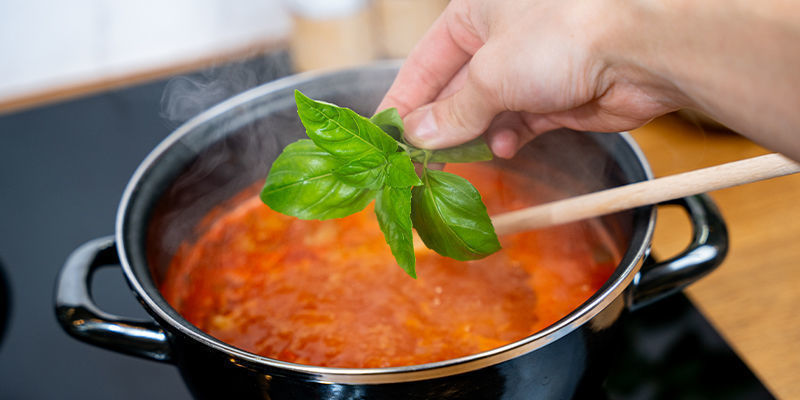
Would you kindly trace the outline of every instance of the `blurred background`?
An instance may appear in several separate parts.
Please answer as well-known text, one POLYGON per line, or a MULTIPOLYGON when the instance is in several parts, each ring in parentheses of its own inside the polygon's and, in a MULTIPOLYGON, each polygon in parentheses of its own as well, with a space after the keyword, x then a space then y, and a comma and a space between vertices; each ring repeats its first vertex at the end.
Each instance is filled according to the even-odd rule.
MULTIPOLYGON (((63 334, 52 315, 51 293, 56 274, 69 252, 85 241, 112 232, 115 208, 127 179, 146 154, 176 126, 218 102, 247 89, 291 73, 363 64, 372 60, 404 57, 448 3, 444 0, 142 0, 131 2, 108 0, 0 0, 0 259, 5 267, 0 266, 0 398, 54 398, 52 393, 69 393, 61 398, 152 398, 157 392, 167 398, 187 398, 175 368, 127 357, 79 343, 63 334), (92 381, 106 383, 90 395, 87 389, 92 381)), ((771 392, 781 398, 800 398, 800 315, 796 311, 800 296, 800 214, 800 176, 790 176, 712 193, 731 231, 731 252, 722 267, 687 290, 693 317, 726 349, 730 348, 771 392)), ((632 133, 651 163, 657 177, 763 154, 769 151, 697 115, 688 113, 663 117, 632 133)), ((631 369, 657 378, 670 355, 686 354, 686 360, 701 359, 700 350, 711 348, 705 338, 682 352, 675 349, 690 336, 668 336, 657 330, 656 345, 645 340, 644 347, 660 351, 631 369), (641 367, 646 360, 658 368, 644 371, 641 367)), ((654 243, 655 254, 665 257, 679 252, 689 240, 690 226, 680 210, 663 209, 659 214, 654 243)), ((145 317, 119 273, 100 274, 95 286, 100 303, 121 314, 145 317)), ((665 398, 684 398, 687 378, 679 374, 665 398)), ((724 398, 702 379, 694 382, 708 391, 698 398, 724 398)), ((624 398, 659 398, 646 388, 642 395, 624 398)), ((695 365, 696 370, 715 371, 703 363, 695 365)), ((647 320, 643 330, 659 323, 647 320)), ((732 364, 724 356, 719 364, 732 364)))
POLYGON ((239 0, 233 2, 218 0, 191 0, 122 2, 107 0, 78 0, 67 2, 39 0, 7 0, 0 3, 0 114, 47 103, 143 82, 236 60, 248 58, 281 48, 289 49, 294 70, 299 71, 361 64, 375 59, 404 57, 446 5, 446 0, 239 0))

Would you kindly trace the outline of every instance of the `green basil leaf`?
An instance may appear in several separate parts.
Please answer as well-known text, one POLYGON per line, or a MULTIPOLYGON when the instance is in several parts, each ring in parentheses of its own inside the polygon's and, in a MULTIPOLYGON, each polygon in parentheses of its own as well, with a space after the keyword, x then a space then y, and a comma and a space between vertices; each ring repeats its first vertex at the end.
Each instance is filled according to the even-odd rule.
POLYGON ((286 147, 272 165, 260 196, 262 201, 276 211, 303 219, 327 219, 344 217, 364 209, 375 196, 375 191, 350 185, 342 181, 334 172, 343 166, 342 162, 314 144, 310 139, 296 141, 286 147))
MULTIPOLYGON (((493 158, 493 154, 483 138, 480 137, 471 141, 454 147, 434 150, 428 150, 431 154, 427 162, 440 163, 461 163, 483 161, 488 161, 493 158)), ((414 148, 409 150, 414 156, 413 161, 421 163, 424 162, 425 150, 414 148)))
POLYGON ((278 212, 304 219, 326 219, 343 217, 362 210, 371 200, 376 199, 375 211, 381 229, 399 265, 412 277, 416 277, 412 228, 416 228, 426 245, 441 254, 460 260, 479 259, 498 250, 500 245, 479 193, 469 182, 455 175, 426 168, 422 180, 416 174, 413 162, 471 162, 491 159, 492 154, 481 139, 457 147, 441 150, 424 150, 403 143, 400 150, 404 127, 396 109, 383 110, 369 120, 346 108, 308 98, 295 90, 298 113, 311 140, 301 140, 289 145, 273 163, 261 194, 262 201, 278 212))
POLYGON ((501 248, 485 206, 482 201, 479 193, 467 180, 456 175, 441 171, 426 169, 423 178, 424 185, 412 189, 412 217, 413 225, 423 241, 427 246, 442 255, 463 261, 483 258, 501 248))
POLYGON ((387 157, 397 151, 398 143, 375 124, 351 110, 328 103, 313 100, 296 90, 295 97, 299 115, 308 135, 314 143, 334 156, 346 162, 352 160, 359 159, 369 155, 379 154, 387 157))
POLYGON ((353 186, 377 190, 383 187, 386 177, 386 170, 387 160, 382 154, 369 154, 364 157, 350 161, 335 170, 334 174, 343 182, 353 186))
POLYGON ((403 122, 396 108, 388 108, 377 113, 369 120, 379 127, 397 141, 400 142, 403 140, 404 126, 403 122))
POLYGON ((411 277, 416 278, 415 265, 415 257, 412 232, 411 211, 411 192, 410 188, 400 189, 387 186, 376 195, 375 212, 381 229, 394 257, 402 269, 411 277))
POLYGON ((398 152, 389 156, 389 163, 387 169, 387 176, 386 183, 390 186, 397 188, 407 188, 413 186, 418 186, 422 184, 422 182, 416 173, 414 166, 408 154, 404 152, 398 152))

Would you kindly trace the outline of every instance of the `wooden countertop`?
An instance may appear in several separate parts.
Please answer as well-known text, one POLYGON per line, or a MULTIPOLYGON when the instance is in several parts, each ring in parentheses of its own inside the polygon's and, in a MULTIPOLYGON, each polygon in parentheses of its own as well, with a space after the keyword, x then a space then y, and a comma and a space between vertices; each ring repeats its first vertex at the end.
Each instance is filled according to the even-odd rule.
MULTIPOLYGON (((800 175, 794 175, 717 191, 711 194, 727 223, 730 237, 730 249, 727 258, 718 269, 687 289, 688 295, 777 398, 800 398, 800 297, 800 175)), ((669 115, 632 132, 648 158, 657 177, 764 154, 769 151, 740 136, 729 132, 709 131, 669 115)), ((689 222, 680 209, 660 208, 654 240, 654 251, 664 257, 682 250, 690 240, 689 222)))

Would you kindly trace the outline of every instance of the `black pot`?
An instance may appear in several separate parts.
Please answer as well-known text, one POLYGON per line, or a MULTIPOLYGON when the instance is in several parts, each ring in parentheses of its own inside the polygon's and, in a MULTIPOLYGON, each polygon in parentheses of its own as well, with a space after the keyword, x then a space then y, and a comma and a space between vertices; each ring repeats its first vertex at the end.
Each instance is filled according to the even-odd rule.
MULTIPOLYGON (((676 291, 710 271, 723 260, 727 247, 727 233, 719 213, 707 197, 697 196, 677 201, 688 213, 695 229, 691 246, 676 257, 659 263, 646 261, 655 220, 655 207, 644 207, 604 217, 599 221, 611 232, 623 258, 611 277, 595 295, 557 323, 520 341, 486 352, 448 361, 405 367, 358 369, 318 367, 288 363, 251 354, 209 336, 187 322, 163 298, 157 289, 177 244, 192 237, 194 224, 216 205, 265 176, 268 166, 284 146, 306 135, 296 114, 292 91, 297 88, 314 98, 327 100, 369 115, 391 83, 399 66, 395 63, 380 63, 364 67, 321 74, 298 75, 255 88, 217 106, 186 123, 159 145, 140 165, 125 190, 118 213, 115 236, 87 242, 69 257, 58 279, 55 302, 58 319, 65 330, 78 339, 107 349, 177 365, 196 398, 342 399, 363 398, 429 399, 510 399, 583 397, 598 389, 610 356, 616 323, 623 310, 636 308, 676 291), (131 289, 155 321, 132 321, 102 312, 93 304, 88 288, 94 270, 107 265, 121 265, 131 289)), ((504 167, 518 169, 537 179, 546 179, 564 197, 652 178, 645 159, 628 134, 588 133, 558 131, 538 137, 512 161, 499 161, 504 167)))

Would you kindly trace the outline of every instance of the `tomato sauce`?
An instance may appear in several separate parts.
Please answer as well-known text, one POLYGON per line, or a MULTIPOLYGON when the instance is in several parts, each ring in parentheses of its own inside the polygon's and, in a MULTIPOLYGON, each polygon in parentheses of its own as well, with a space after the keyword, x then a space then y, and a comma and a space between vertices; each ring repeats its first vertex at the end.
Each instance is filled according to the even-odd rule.
MULTIPOLYGON (((561 319, 590 297, 608 279, 620 258, 597 223, 585 222, 500 237, 503 250, 479 261, 459 262, 428 251, 417 238, 416 249, 418 279, 411 279, 397 266, 382 235, 371 207, 347 218, 324 221, 303 221, 274 212, 253 195, 244 195, 231 207, 219 208, 211 212, 196 241, 183 244, 174 256, 161 290, 167 300, 188 321, 210 335, 239 348, 263 356, 301 364, 336 367, 384 367, 420 364, 450 359, 485 351, 522 339, 561 319)), ((485 164, 448 165, 447 170, 468 178, 482 194, 491 214, 537 204, 537 193, 545 190, 522 176, 485 164)))

